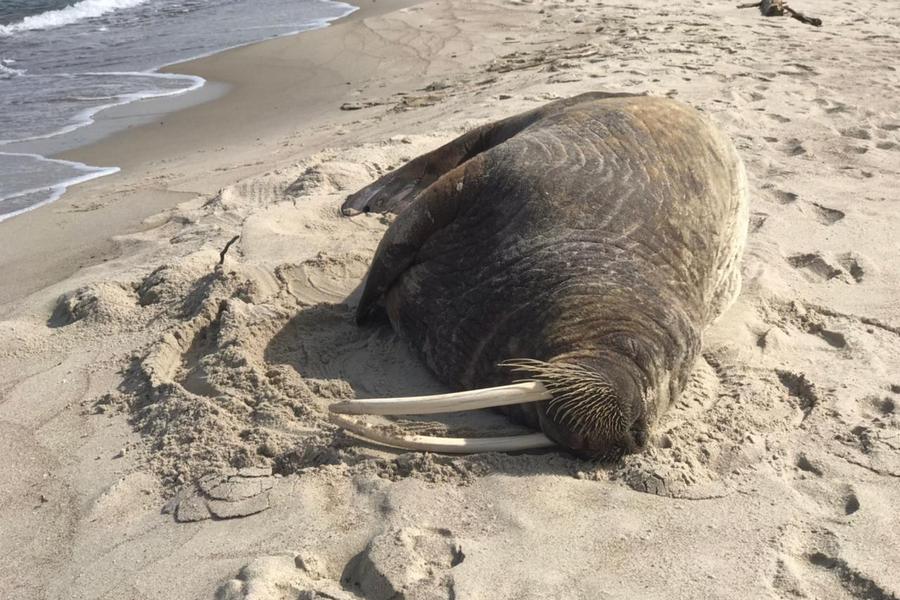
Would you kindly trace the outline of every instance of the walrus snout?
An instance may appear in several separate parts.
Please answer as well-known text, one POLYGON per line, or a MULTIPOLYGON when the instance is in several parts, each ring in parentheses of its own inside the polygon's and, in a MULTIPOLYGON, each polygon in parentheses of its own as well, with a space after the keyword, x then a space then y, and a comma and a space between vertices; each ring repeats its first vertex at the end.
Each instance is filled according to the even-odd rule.
POLYGON ((611 360, 591 365, 534 361, 508 361, 503 364, 528 375, 541 383, 552 396, 548 401, 534 404, 540 429, 548 438, 577 455, 590 459, 615 460, 625 454, 636 452, 644 446, 647 436, 641 389, 638 380, 628 367, 611 360))
POLYGON ((603 435, 591 437, 586 434, 554 420, 542 406, 538 407, 539 424, 542 432, 561 447, 582 458, 593 460, 614 461, 626 454, 637 452, 643 445, 632 434, 630 430, 622 432, 614 437, 603 435))
MULTIPOLYGON (((558 421, 548 412, 546 404, 537 405, 537 411, 540 429, 550 439, 579 457, 592 460, 615 461, 627 454, 638 452, 646 445, 647 431, 640 418, 636 418, 629 427, 621 431, 612 432, 594 433, 575 428, 566 423, 558 421)), ((617 397, 614 402, 623 402, 617 397)))

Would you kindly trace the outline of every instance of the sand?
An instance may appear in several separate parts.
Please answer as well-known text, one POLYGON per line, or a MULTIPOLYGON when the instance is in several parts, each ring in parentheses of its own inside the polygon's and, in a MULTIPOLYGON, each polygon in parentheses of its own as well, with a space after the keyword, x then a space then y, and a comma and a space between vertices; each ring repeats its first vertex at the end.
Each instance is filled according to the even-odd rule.
MULTIPOLYGON (((77 187, 58 202, 0 225, 0 547, 0 598, 181 599, 418 598, 899 598, 900 464, 900 276, 898 218, 900 7, 888 2, 794 6, 824 20, 822 29, 733 7, 732 3, 443 0, 412 5, 378 1, 378 7, 323 30, 248 47, 172 68, 229 83, 228 94, 66 154, 80 161, 124 166, 121 174, 77 187), (751 231, 743 263, 744 289, 735 306, 712 327, 690 388, 659 424, 647 451, 606 467, 556 453, 454 457, 397 453, 362 444, 327 423, 327 404, 340 398, 437 392, 443 388, 387 328, 358 329, 351 318, 362 276, 388 220, 375 214, 343 219, 337 210, 345 195, 469 128, 558 98, 596 89, 670 95, 700 108, 735 141, 751 180, 751 231)), ((403 422, 404 428, 433 433, 517 432, 498 415, 478 414, 403 422)))

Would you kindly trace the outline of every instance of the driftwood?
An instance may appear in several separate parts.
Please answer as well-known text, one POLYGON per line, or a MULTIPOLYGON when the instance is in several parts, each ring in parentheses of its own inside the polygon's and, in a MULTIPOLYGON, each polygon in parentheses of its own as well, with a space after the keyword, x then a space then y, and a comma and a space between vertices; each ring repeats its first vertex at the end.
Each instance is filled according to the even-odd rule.
POLYGON ((236 235, 232 239, 228 241, 220 253, 220 257, 219 266, 224 264, 225 257, 227 253, 230 248, 240 237, 240 235, 236 235))
POLYGON ((761 13, 765 16, 782 16, 787 15, 801 22, 818 27, 822 25, 821 19, 813 17, 809 17, 789 7, 784 0, 762 0, 759 2, 738 5, 738 8, 749 8, 758 7, 761 13))

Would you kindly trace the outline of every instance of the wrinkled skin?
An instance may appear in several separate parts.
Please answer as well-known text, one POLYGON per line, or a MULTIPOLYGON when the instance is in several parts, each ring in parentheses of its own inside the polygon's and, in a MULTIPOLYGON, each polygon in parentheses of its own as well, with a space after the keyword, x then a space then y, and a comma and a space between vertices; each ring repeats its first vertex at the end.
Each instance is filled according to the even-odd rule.
POLYGON ((747 226, 746 183, 742 165, 731 144, 693 109, 669 99, 593 93, 561 101, 480 128, 414 160, 346 199, 343 213, 390 212, 398 214, 375 253, 356 316, 361 325, 383 310, 396 330, 412 344, 439 379, 456 390, 501 385, 522 378, 544 381, 555 400, 508 407, 505 412, 579 454, 611 458, 643 447, 650 427, 683 389, 700 350, 703 330, 732 302, 740 287, 739 261, 747 226), (539 372, 523 373, 498 365, 507 359, 531 359, 590 372, 589 381, 548 379, 539 372), (574 401, 568 390, 581 389, 574 401))

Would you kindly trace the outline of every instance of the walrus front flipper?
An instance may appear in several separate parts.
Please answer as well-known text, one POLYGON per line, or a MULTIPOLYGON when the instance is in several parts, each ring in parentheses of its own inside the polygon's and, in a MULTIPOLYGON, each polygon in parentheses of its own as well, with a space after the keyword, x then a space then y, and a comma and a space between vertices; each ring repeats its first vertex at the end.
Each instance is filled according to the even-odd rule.
POLYGON ((633 96, 637 94, 623 93, 588 92, 575 97, 559 100, 527 112, 479 127, 385 175, 368 186, 347 197, 342 206, 343 214, 349 216, 371 212, 400 214, 425 190, 441 177, 472 158, 502 143, 526 129, 536 122, 554 113, 577 104, 605 98, 633 96))
POLYGON ((466 174, 471 168, 480 169, 484 157, 476 157, 441 177, 419 195, 416 201, 397 217, 385 233, 377 249, 368 273, 361 299, 356 312, 357 324, 365 324, 375 312, 381 299, 397 280, 413 263, 419 251, 428 239, 455 219, 462 203, 469 195, 461 193, 465 186, 466 174))

